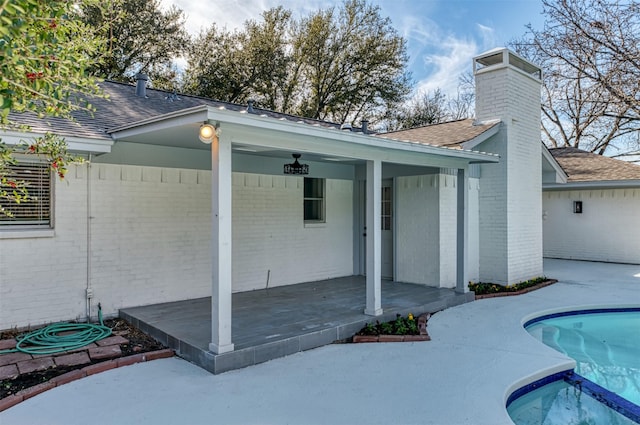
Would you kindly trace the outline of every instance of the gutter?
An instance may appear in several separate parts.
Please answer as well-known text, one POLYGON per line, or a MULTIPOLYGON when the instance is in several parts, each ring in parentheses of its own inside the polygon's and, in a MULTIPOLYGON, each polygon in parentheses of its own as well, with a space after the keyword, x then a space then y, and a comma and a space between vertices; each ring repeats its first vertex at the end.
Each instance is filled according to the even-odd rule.
MULTIPOLYGON (((66 142, 69 151, 95 153, 110 153, 114 142, 111 138, 100 139, 96 138, 85 138, 70 136, 58 135, 66 142)), ((17 145, 24 141, 38 137, 43 137, 47 132, 26 132, 4 131, 0 133, 3 142, 9 145, 17 145)), ((53 132, 49 133, 58 134, 53 132)))
POLYGON ((575 190, 598 189, 612 189, 629 188, 640 189, 640 180, 636 179, 637 180, 626 180, 604 181, 588 181, 561 183, 547 183, 542 185, 543 191, 562 191, 575 190))

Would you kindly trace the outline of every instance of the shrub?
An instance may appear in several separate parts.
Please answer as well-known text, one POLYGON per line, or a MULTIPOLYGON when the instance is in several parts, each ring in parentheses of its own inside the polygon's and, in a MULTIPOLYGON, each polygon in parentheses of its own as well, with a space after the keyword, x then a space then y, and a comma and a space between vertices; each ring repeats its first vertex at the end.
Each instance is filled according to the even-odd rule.
POLYGON ((481 282, 477 283, 469 282, 469 289, 477 295, 482 295, 487 294, 507 292, 516 292, 539 284, 549 279, 545 278, 547 277, 542 276, 537 278, 511 285, 506 285, 506 286, 498 284, 481 282))

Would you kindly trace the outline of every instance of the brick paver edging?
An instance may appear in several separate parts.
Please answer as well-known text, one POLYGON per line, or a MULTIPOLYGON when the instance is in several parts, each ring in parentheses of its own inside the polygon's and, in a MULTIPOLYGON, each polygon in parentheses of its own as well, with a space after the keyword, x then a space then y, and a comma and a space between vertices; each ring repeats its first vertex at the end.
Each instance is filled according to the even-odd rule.
POLYGON ((354 335, 352 339, 352 343, 388 342, 406 342, 429 341, 431 340, 426 328, 428 319, 431 317, 431 313, 425 313, 418 316, 417 322, 420 335, 354 335))
POLYGON ((84 377, 116 368, 157 359, 173 357, 175 353, 173 349, 165 349, 161 350, 137 354, 90 365, 83 368, 71 371, 53 378, 48 381, 29 388, 24 389, 13 395, 7 397, 0 400, 0 412, 5 410, 21 402, 48 390, 84 377))
POLYGON ((408 342, 425 341, 429 341, 432 339, 427 335, 381 335, 377 336, 373 335, 356 335, 352 338, 354 343, 375 342, 408 342))
POLYGON ((555 279, 549 279, 534 286, 523 289, 518 291, 508 292, 502 292, 487 294, 475 295, 475 299, 478 300, 488 298, 503 297, 508 296, 512 296, 524 294, 550 285, 555 283, 558 281, 555 279))

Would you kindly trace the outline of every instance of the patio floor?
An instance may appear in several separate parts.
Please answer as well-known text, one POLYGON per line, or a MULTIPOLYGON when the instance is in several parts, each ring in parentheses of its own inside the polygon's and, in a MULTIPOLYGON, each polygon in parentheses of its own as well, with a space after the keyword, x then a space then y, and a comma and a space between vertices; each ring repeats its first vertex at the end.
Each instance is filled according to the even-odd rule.
POLYGON ((120 316, 175 350, 180 356, 213 373, 219 373, 248 366, 328 344, 351 337, 367 323, 376 320, 384 321, 395 319, 396 314, 434 312, 473 300, 473 293, 457 294, 454 290, 428 287, 421 285, 382 281, 382 304, 384 315, 374 318, 364 314, 366 286, 364 276, 348 277, 232 294, 232 338, 235 348, 233 352, 217 355, 207 350, 211 339, 211 297, 122 309, 120 316))

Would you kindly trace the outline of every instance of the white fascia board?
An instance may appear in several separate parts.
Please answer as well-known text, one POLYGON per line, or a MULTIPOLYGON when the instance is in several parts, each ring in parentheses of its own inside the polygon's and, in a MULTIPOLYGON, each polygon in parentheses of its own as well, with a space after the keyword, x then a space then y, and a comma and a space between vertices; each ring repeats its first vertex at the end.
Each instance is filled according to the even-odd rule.
POLYGON ((209 107, 205 105, 189 108, 166 114, 107 130, 107 133, 117 140, 150 132, 164 130, 178 126, 200 123, 204 123, 208 121, 208 113, 209 107))
POLYGON ((485 141, 499 132, 502 126, 500 120, 492 120, 485 123, 489 123, 495 121, 497 124, 472 139, 462 143, 461 145, 464 149, 471 150, 481 143, 485 141))
POLYGON ((640 180, 618 180, 616 181, 595 181, 573 182, 569 182, 564 184, 560 183, 547 183, 542 185, 543 191, 558 191, 598 189, 622 189, 627 188, 640 189, 640 180))
MULTIPOLYGON (((302 122, 294 122, 284 119, 278 119, 264 115, 250 115, 221 109, 209 108, 209 120, 221 122, 221 131, 224 131, 224 122, 262 131, 268 130, 302 136, 318 141, 325 139, 320 143, 333 142, 339 142, 344 145, 349 144, 370 149, 392 150, 418 154, 419 153, 443 156, 464 160, 471 163, 484 162, 492 163, 499 161, 499 156, 494 154, 477 152, 466 150, 438 147, 415 142, 409 142, 390 139, 385 139, 359 133, 354 133, 348 130, 312 125, 302 122)), ((250 140, 242 142, 251 145, 250 140)))
POLYGON ((543 157, 552 167, 556 171, 556 176, 560 180, 556 183, 566 184, 568 180, 568 176, 550 152, 544 143, 542 145, 542 153, 543 157))
MULTIPOLYGON (((74 152, 99 153, 109 153, 114 142, 109 139, 101 139, 85 138, 70 136, 60 136, 65 142, 69 151, 74 152)), ((23 142, 27 142, 37 137, 45 137, 45 133, 29 132, 4 131, 0 133, 0 139, 8 145, 17 145, 23 142)))
MULTIPOLYGON (((316 144, 316 149, 324 143, 339 142, 344 145, 364 147, 371 150, 379 149, 388 151, 392 150, 418 154, 428 154, 448 157, 470 163, 491 163, 499 161, 499 156, 494 154, 482 153, 465 150, 453 149, 387 139, 376 138, 372 136, 310 124, 243 112, 229 110, 223 107, 219 108, 203 105, 156 117, 125 126, 108 130, 114 139, 119 140, 153 131, 157 131, 181 125, 186 125, 207 122, 220 124, 220 131, 224 132, 226 127, 252 134, 256 136, 236 141, 243 144, 282 149, 290 149, 299 150, 304 141, 311 141, 316 144), (264 143, 260 136, 268 132, 275 132, 296 137, 298 142, 296 147, 279 143, 264 143)), ((349 152, 343 152, 344 155, 349 156, 349 152)))

